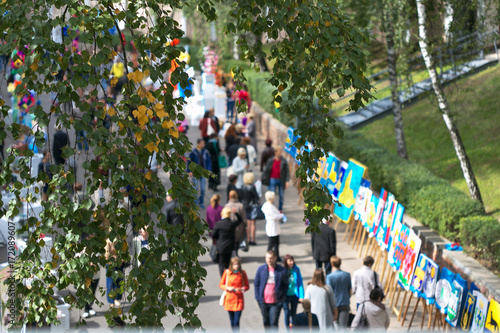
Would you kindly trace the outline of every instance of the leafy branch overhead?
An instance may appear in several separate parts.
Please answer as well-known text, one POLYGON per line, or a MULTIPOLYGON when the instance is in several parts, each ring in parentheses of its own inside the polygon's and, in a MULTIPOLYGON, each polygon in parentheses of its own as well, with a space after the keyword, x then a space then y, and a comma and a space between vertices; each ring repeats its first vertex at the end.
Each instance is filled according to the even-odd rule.
MULTIPOLYGON (((95 298, 88 287, 98 267, 107 267, 108 275, 124 278, 119 290, 132 305, 127 313, 118 308, 109 309, 106 317, 110 326, 118 316, 130 325, 162 327, 162 317, 178 316, 180 326, 197 327, 202 325, 195 312, 201 296, 205 294, 202 285, 206 273, 197 260, 206 250, 201 244, 206 228, 197 211, 195 190, 186 172, 186 154, 192 149, 188 139, 179 133, 177 124, 185 118, 180 111, 184 101, 173 97, 174 84, 186 86, 190 79, 184 71, 185 63, 177 59, 183 49, 170 42, 184 35, 172 13, 189 4, 177 1, 129 1, 126 8, 121 1, 97 1, 91 7, 80 1, 33 0, 20 6, 18 1, 7 0, 0 3, 0 26, 6 43, 0 46, 0 54, 24 54, 15 95, 22 95, 32 90, 37 96, 54 95, 52 105, 34 105, 28 111, 38 125, 27 129, 16 123, 0 128, 0 137, 13 141, 25 135, 33 139, 38 148, 48 147, 51 140, 56 126, 73 138, 78 131, 86 131, 91 153, 80 157, 83 179, 72 166, 51 165, 51 180, 44 172, 33 178, 29 172, 31 151, 9 150, 0 178, 4 184, 9 184, 14 175, 11 166, 18 165, 20 169, 11 191, 14 197, 0 215, 16 216, 24 206, 31 207, 39 203, 24 190, 40 182, 48 182, 48 201, 41 201, 43 210, 39 217, 31 216, 21 231, 27 235, 27 246, 15 264, 17 318, 25 322, 50 323, 56 321, 56 303, 52 296, 55 289, 68 292, 65 300, 74 308, 81 308, 95 298), (158 175, 150 170, 153 153, 173 184, 169 192, 179 203, 179 210, 185 217, 186 227, 170 225, 162 211, 167 191, 158 175), (149 249, 142 252, 138 259, 142 264, 131 269, 126 276, 113 269, 132 259, 126 238, 146 225, 150 234, 149 249), (123 87, 121 100, 115 101, 106 92, 102 81, 109 81, 111 86, 119 85, 107 64, 118 56, 124 61, 124 76, 129 80, 123 87), (89 197, 100 188, 110 192, 110 199, 93 208, 89 197), (84 183, 84 200, 73 201, 73 185, 77 182, 84 183), (161 87, 153 91, 145 88, 146 77, 161 87), (131 42, 137 53, 137 64, 127 48, 131 42), (114 251, 111 256, 104 250, 108 243, 113 243, 114 251), (73 101, 75 109, 66 110, 60 106, 73 101), (48 249, 50 260, 42 260, 42 256, 48 249), (109 31, 118 28, 118 39, 109 31), (52 246, 44 240, 43 236, 52 238, 52 246), (114 47, 122 43, 122 52, 114 47), (77 37, 79 47, 73 44, 77 37)), ((342 131, 329 115, 335 89, 340 97, 348 90, 357 91, 350 103, 351 110, 359 108, 371 97, 369 81, 362 75, 367 65, 360 46, 368 40, 367 33, 353 26, 331 1, 302 2, 298 1, 243 1, 232 4, 226 32, 230 35, 250 33, 280 41, 272 47, 270 58, 276 62, 269 81, 276 89, 270 93, 280 103, 280 92, 288 89, 290 102, 279 111, 299 119, 297 133, 301 135, 296 145, 314 144, 315 149, 302 155, 298 175, 306 189, 307 215, 313 230, 328 211, 322 208, 332 200, 318 185, 306 181, 316 169, 317 159, 332 149, 331 136, 342 136, 342 131)), ((251 45, 241 37, 239 43, 245 57, 251 61, 263 57, 260 39, 251 45)), ((197 1, 196 8, 209 22, 215 20, 217 12, 212 1, 197 1)), ((62 153, 65 159, 75 158, 77 143, 73 141, 62 153)), ((234 67, 235 79, 244 82, 244 72, 234 67)), ((6 100, 1 109, 4 118, 12 106, 6 100)), ((207 172, 193 166, 194 174, 207 176, 207 172)))

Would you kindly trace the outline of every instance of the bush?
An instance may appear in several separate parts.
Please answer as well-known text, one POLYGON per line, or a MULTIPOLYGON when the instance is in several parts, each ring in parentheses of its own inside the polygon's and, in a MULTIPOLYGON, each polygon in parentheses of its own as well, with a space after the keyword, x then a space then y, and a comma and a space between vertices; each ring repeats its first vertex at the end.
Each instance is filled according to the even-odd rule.
POLYGON ((430 227, 439 232, 443 236, 455 240, 459 240, 459 227, 461 218, 482 214, 483 210, 479 202, 471 200, 466 194, 450 185, 447 181, 436 176, 423 166, 410 162, 392 154, 384 148, 363 137, 360 133, 346 129, 344 140, 336 140, 334 152, 340 159, 347 160, 351 157, 368 166, 368 174, 374 190, 378 191, 382 188, 392 193, 395 197, 406 209, 407 213, 418 220, 423 224, 430 227))
POLYGON ((461 219, 460 224, 460 235, 461 243, 472 250, 483 259, 492 260, 497 267, 500 266, 500 222, 491 216, 473 216, 471 217, 466 217, 461 219))

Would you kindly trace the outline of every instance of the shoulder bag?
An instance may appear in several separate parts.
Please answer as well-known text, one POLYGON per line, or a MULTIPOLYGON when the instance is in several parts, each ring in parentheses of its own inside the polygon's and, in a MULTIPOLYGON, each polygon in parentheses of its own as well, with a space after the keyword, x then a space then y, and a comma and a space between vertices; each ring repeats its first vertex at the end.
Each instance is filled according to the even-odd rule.
POLYGON ((364 331, 369 328, 369 325, 365 309, 365 303, 363 303, 361 313, 361 317, 358 325, 355 329, 355 331, 364 331))
POLYGON ((226 271, 226 276, 225 287, 227 289, 223 291, 219 301, 219 305, 222 306, 224 306, 226 294, 227 294, 228 281, 229 273, 227 269, 226 271))
POLYGON ((212 260, 214 263, 218 263, 219 261, 219 253, 217 248, 215 244, 212 244, 210 251, 210 256, 212 260))
POLYGON ((214 141, 213 143, 214 149, 217 155, 218 159, 218 164, 220 169, 228 167, 227 166, 227 161, 225 156, 224 155, 220 155, 217 146, 217 142, 214 141))
POLYGON ((377 289, 379 290, 382 296, 382 301, 385 297, 384 292, 382 288, 379 287, 377 280, 377 275, 375 271, 373 272, 374 274, 374 279, 375 283, 374 290, 377 289))

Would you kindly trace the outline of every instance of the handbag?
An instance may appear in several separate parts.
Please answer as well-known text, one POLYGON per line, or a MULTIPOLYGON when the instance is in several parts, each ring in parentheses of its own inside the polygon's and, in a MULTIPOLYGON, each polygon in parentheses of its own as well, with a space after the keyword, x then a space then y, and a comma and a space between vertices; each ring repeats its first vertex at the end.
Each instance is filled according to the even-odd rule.
POLYGON ((212 260, 214 263, 218 263, 219 261, 219 253, 217 248, 216 245, 212 244, 210 251, 210 256, 212 260))
POLYGON ((215 131, 213 127, 212 126, 213 120, 211 118, 207 118, 209 119, 207 122, 207 136, 210 136, 215 133, 215 131))
POLYGON ((219 305, 222 306, 224 305, 226 295, 227 291, 228 283, 228 279, 229 273, 227 269, 226 271, 226 275, 225 288, 226 288, 222 293, 219 301, 219 305))
POLYGON ((262 211, 260 204, 254 204, 252 205, 251 218, 253 220, 264 220, 265 218, 265 216, 263 212, 262 211))
POLYGON ((217 147, 217 143, 214 141, 213 143, 214 149, 218 157, 218 164, 220 169, 228 167, 227 166, 227 161, 225 156, 221 155, 219 155, 219 151, 217 147))
POLYGON ((227 175, 228 179, 233 173, 234 175, 233 168, 232 166, 228 166, 227 169, 227 175))
POLYGON ((383 289, 379 287, 378 283, 377 282, 377 275, 375 271, 374 273, 374 277, 375 285, 373 290, 378 289, 380 292, 382 296, 381 300, 383 300, 385 297, 383 289))

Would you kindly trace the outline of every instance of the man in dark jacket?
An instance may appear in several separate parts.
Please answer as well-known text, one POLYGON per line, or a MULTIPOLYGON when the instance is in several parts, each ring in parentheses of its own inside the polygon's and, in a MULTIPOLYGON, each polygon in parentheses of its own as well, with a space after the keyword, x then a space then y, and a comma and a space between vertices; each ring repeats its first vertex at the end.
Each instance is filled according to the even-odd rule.
MULTIPOLYGON (((166 200, 167 200, 166 204, 164 208, 164 215, 165 213, 167 223, 171 224, 172 226, 183 225, 185 224, 184 218, 184 214, 180 213, 180 209, 178 201, 173 199, 170 195, 167 195, 166 200)), ((170 257, 172 250, 172 246, 170 245, 170 241, 169 239, 168 256, 170 257)))
POLYGON ((52 152, 55 161, 57 165, 61 165, 65 164, 65 160, 62 156, 64 146, 69 146, 70 142, 67 134, 58 127, 56 127, 57 131, 54 134, 52 152))
MULTIPOLYGON (((186 172, 188 172, 190 177, 194 176, 193 175, 188 165, 192 162, 199 165, 205 169, 211 171, 211 160, 209 152, 205 148, 205 142, 202 138, 197 140, 197 145, 192 151, 189 155, 189 160, 187 163, 187 167, 186 172)), ((196 185, 199 192, 199 204, 201 208, 205 208, 204 205, 204 199, 206 184, 206 178, 200 177, 199 179, 195 179, 196 185)))
POLYGON ((283 208, 284 196, 284 190, 288 187, 290 178, 290 174, 288 164, 285 158, 281 156, 282 152, 281 148, 277 147, 275 150, 275 156, 267 162, 266 166, 262 175, 262 183, 268 186, 268 190, 274 192, 279 195, 279 205, 278 209, 282 212, 283 208))
POLYGON ((274 157, 275 153, 274 154, 274 149, 272 146, 272 141, 271 139, 267 139, 265 142, 266 147, 263 151, 261 157, 261 164, 260 171, 263 172, 265 166, 266 166, 269 159, 273 159, 271 158, 274 157))
POLYGON ((311 238, 312 242, 313 257, 316 262, 316 268, 320 268, 324 265, 326 275, 330 274, 332 269, 330 261, 331 256, 336 255, 336 234, 335 230, 331 226, 331 221, 327 220, 323 220, 323 223, 320 224, 320 233, 313 233, 311 238))
POLYGON ((224 207, 221 212, 221 216, 222 220, 215 223, 214 228, 212 232, 212 237, 216 240, 216 244, 219 255, 219 262, 218 262, 220 274, 222 277, 224 270, 228 268, 231 257, 232 251, 234 247, 235 239, 235 229, 239 224, 243 223, 243 219, 241 217, 236 211, 236 209, 232 209, 229 207, 224 207), (231 215, 233 212, 237 219, 238 220, 234 221, 231 220, 231 215))
POLYGON ((287 270, 282 266, 277 264, 277 254, 273 251, 268 251, 265 257, 266 263, 258 268, 254 282, 255 297, 260 307, 264 325, 266 329, 273 327, 277 330, 279 321, 279 316, 285 299, 289 284, 287 270))

